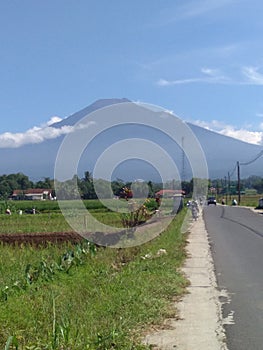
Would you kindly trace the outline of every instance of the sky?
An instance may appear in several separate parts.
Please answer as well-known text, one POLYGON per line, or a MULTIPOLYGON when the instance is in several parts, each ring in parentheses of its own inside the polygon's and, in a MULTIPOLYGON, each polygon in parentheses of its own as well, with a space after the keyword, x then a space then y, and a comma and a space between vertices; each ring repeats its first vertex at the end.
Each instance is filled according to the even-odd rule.
POLYGON ((184 120, 244 141, 261 145, 263 141, 263 2, 259 0, 135 0, 131 1, 115 0, 77 0, 0 0, 0 147, 11 147, 9 143, 19 146, 26 142, 40 142, 44 139, 58 137, 50 125, 74 113, 101 98, 126 98, 159 106, 172 112, 184 120))

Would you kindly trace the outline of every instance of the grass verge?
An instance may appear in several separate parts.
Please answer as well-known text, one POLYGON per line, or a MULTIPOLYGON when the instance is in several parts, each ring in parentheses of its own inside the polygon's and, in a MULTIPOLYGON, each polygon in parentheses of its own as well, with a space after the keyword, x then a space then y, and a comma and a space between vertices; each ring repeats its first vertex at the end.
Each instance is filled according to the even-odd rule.
MULTIPOLYGON (((147 346, 141 345, 140 338, 144 331, 153 325, 161 324, 164 319, 175 315, 176 311, 171 305, 171 301, 184 293, 187 282, 178 270, 185 258, 185 250, 186 238, 180 229, 185 215, 184 211, 178 215, 165 232, 151 242, 138 247, 123 249, 102 248, 98 250, 95 256, 88 254, 77 264, 67 271, 55 271, 50 279, 40 278, 23 290, 15 290, 8 298, 0 300, 0 348, 30 350, 72 350, 147 349, 147 346), (160 249, 164 249, 160 255, 160 249)), ((29 247, 13 247, 1 245, 0 250, 0 289, 12 285, 24 278, 26 269, 29 264, 36 266, 42 261, 50 263, 56 262, 66 250, 74 248, 67 246, 61 247, 51 246, 37 250, 29 247)))

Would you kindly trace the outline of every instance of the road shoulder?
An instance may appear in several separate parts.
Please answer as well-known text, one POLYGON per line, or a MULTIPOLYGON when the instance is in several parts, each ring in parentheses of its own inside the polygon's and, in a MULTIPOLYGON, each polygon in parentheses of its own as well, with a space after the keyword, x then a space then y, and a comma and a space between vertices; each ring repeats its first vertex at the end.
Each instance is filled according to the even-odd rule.
POLYGON ((224 323, 221 312, 222 306, 220 300, 223 292, 218 290, 216 280, 209 242, 203 219, 201 215, 198 220, 192 223, 190 227, 189 242, 187 246, 188 256, 182 270, 190 282, 187 293, 180 302, 173 305, 178 311, 179 320, 173 319, 169 320, 169 329, 164 329, 147 335, 144 341, 145 344, 152 345, 154 350, 175 350, 173 349, 186 350, 198 349, 207 350, 228 350, 225 342, 224 323))

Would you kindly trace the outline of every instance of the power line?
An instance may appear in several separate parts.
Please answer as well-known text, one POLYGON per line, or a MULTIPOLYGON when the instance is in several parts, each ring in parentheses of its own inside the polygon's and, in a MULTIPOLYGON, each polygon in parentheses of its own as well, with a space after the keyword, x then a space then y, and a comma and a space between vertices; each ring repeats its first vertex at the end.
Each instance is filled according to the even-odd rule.
POLYGON ((238 160, 234 168, 231 173, 229 171, 228 174, 228 192, 230 189, 230 178, 232 177, 236 170, 237 170, 237 174, 238 186, 237 184, 238 190, 238 204, 240 204, 240 191, 241 187, 240 180, 240 165, 245 166, 249 165, 253 163, 260 158, 263 154, 263 150, 261 150, 253 159, 247 162, 239 162, 238 160))
MULTIPOLYGON (((245 166, 249 165, 253 163, 260 158, 263 154, 263 150, 262 149, 259 153, 259 154, 256 155, 255 158, 254 158, 251 160, 247 162, 239 162, 239 165, 245 166)), ((227 173, 229 174, 229 178, 231 178, 236 171, 237 169, 237 163, 234 168, 231 172, 227 173)))
POLYGON ((231 171, 233 172, 229 172, 229 178, 231 178, 236 170, 237 168, 237 164, 236 164, 233 170, 231 171))
POLYGON ((263 149, 255 158, 247 162, 240 163, 240 165, 245 166, 250 164, 254 162, 258 159, 263 155, 263 149))

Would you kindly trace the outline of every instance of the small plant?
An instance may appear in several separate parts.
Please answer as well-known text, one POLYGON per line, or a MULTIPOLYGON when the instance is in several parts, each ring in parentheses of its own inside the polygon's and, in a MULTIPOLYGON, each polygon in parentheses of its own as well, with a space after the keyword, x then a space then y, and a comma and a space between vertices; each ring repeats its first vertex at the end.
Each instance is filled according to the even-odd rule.
POLYGON ((131 205, 131 211, 132 212, 123 214, 121 218, 123 226, 127 228, 135 227, 141 224, 146 222, 147 220, 151 218, 152 214, 150 213, 145 205, 142 205, 136 209, 136 203, 132 202, 131 205))
POLYGON ((13 294, 15 291, 18 292, 24 291, 30 286, 40 280, 46 282, 53 280, 54 277, 57 272, 64 272, 68 273, 73 266, 77 266, 81 265, 85 263, 84 257, 88 255, 94 256, 96 253, 96 245, 89 241, 85 241, 77 245, 72 249, 69 249, 63 254, 59 257, 57 262, 53 261, 49 262, 43 259, 37 264, 33 265, 31 263, 27 264, 24 273, 24 278, 19 279, 9 286, 8 285, 2 288, 0 286, 0 301, 4 302, 7 301, 9 295, 13 294))
POLYGON ((1 213, 4 214, 8 211, 6 210, 10 210, 11 213, 16 212, 16 208, 15 204, 12 203, 12 201, 8 201, 6 200, 2 203, 1 208, 1 213))
POLYGON ((4 350, 9 350, 14 349, 18 350, 18 342, 16 337, 14 336, 10 336, 7 341, 5 345, 5 346, 4 350))
POLYGON ((158 201, 155 200, 157 199, 152 198, 148 198, 147 200, 146 198, 145 204, 146 208, 150 211, 154 211, 158 209, 159 207, 158 201))
POLYGON ((103 335, 99 333, 96 335, 96 339, 92 345, 94 345, 96 349, 97 350, 110 350, 114 348, 116 344, 116 339, 118 335, 119 334, 115 331, 117 330, 112 330, 110 333, 104 336, 103 335))

